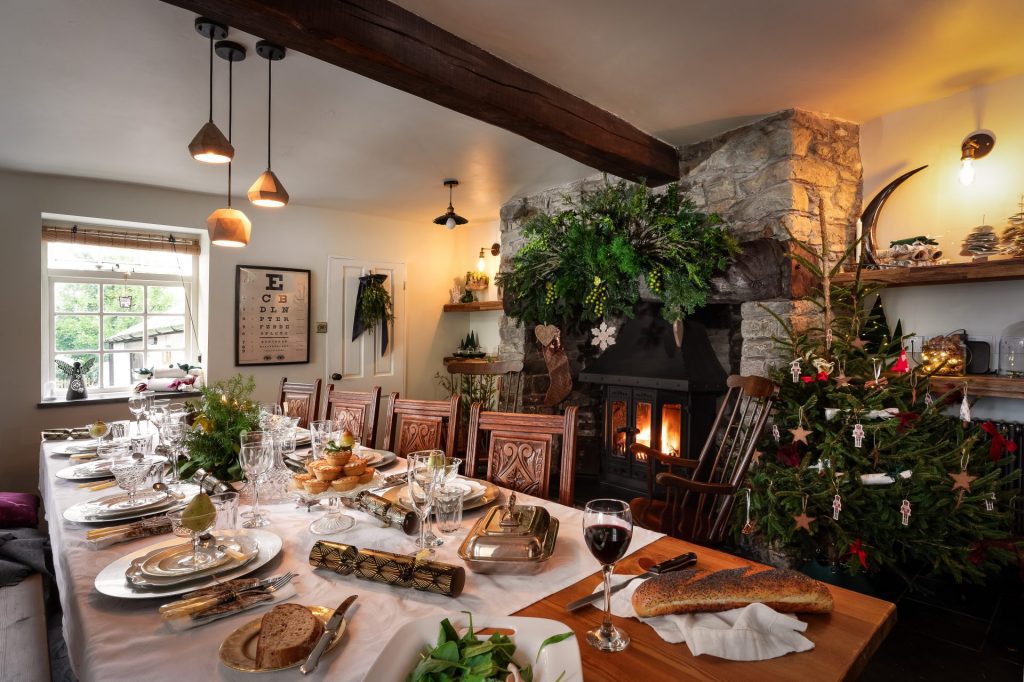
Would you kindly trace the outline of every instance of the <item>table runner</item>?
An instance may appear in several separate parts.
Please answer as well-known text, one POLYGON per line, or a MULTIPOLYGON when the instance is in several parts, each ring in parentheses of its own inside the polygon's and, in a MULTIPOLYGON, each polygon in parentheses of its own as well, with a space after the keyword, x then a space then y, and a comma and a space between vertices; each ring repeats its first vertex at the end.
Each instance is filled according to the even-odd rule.
MULTIPOLYGON (((509 615, 592 574, 599 569, 582 538, 582 511, 521 494, 520 503, 543 505, 561 523, 555 553, 544 571, 534 576, 482 575, 467 570, 467 586, 459 599, 383 585, 311 569, 307 556, 315 540, 323 538, 358 546, 411 554, 415 539, 394 529, 382 528, 375 519, 358 511, 346 510, 357 520, 354 528, 331 536, 313 536, 306 528, 319 512, 308 513, 290 503, 265 506, 273 523, 268 529, 280 535, 285 545, 280 556, 255 573, 262 577, 290 570, 298 571, 296 603, 334 608, 347 594, 359 594, 342 648, 326 656, 312 678, 351 681, 360 680, 393 634, 403 623, 424 616, 442 617, 465 610, 478 614, 509 615)), ((96 551, 85 546, 83 526, 65 522, 60 514, 71 505, 109 493, 83 491, 74 483, 55 478, 54 472, 67 465, 67 458, 51 455, 60 444, 42 443, 40 450, 40 484, 54 555, 54 565, 64 613, 64 633, 74 670, 81 681, 144 679, 252 679, 218 663, 217 646, 231 631, 264 611, 251 612, 180 633, 169 633, 155 611, 165 599, 133 601, 115 599, 96 593, 93 583, 96 574, 115 559, 162 539, 145 538, 96 551)), ((457 547, 483 510, 467 512, 460 533, 445 537, 446 543, 437 549, 437 560, 458 564, 457 547)), ((629 552, 634 552, 663 536, 636 526, 629 552)), ((263 675, 260 679, 296 679, 296 670, 263 675)))

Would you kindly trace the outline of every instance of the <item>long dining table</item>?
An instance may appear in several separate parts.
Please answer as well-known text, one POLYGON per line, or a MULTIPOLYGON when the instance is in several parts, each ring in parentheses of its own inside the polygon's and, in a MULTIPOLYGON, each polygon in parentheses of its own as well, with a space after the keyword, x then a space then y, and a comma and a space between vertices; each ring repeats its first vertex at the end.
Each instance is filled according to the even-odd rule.
MULTIPOLYGON (((312 679, 362 680, 377 657, 387 655, 388 641, 400 625, 420 617, 444 618, 467 610, 475 614, 531 616, 558 620, 576 633, 586 681, 634 679, 756 680, 855 679, 893 625, 896 611, 893 604, 829 585, 836 605, 832 614, 800 616, 809 624, 805 634, 816 646, 811 651, 758 662, 733 662, 709 656, 694 657, 685 644, 667 644, 648 626, 636 620, 615 618, 616 625, 628 631, 633 643, 622 653, 601 653, 586 645, 583 634, 600 622, 601 612, 590 606, 568 614, 566 604, 595 590, 600 580, 597 565, 582 540, 582 511, 521 494, 520 503, 544 506, 561 523, 555 554, 537 576, 483 575, 467 571, 466 589, 458 598, 398 588, 310 568, 308 554, 317 538, 400 553, 414 552, 413 538, 358 511, 347 510, 357 521, 351 529, 332 536, 314 536, 307 527, 317 515, 288 502, 264 506, 272 522, 268 529, 284 539, 281 554, 253 574, 261 578, 296 570, 294 603, 332 607, 349 594, 358 594, 340 648, 325 655, 312 679)), ((95 576, 107 565, 125 555, 164 540, 167 536, 143 538, 93 550, 85 541, 86 526, 64 520, 62 513, 71 506, 114 491, 89 492, 55 475, 69 460, 54 453, 67 443, 43 442, 40 448, 40 485, 54 557, 54 566, 64 614, 63 630, 74 672, 80 680, 239 680, 249 677, 219 663, 218 648, 228 634, 267 609, 255 609, 185 631, 171 632, 162 622, 156 609, 169 598, 127 600, 101 595, 94 586, 95 576)), ((628 554, 617 566, 619 573, 640 573, 642 566, 690 551, 697 552, 699 568, 716 569, 753 565, 750 561, 636 527, 628 554)), ((437 560, 461 565, 456 549, 483 510, 467 510, 460 531, 444 537, 446 543, 437 549, 437 560)), ((297 679, 297 670, 263 675, 268 679, 297 679)), ((388 472, 401 471, 404 464, 399 459, 388 472)))

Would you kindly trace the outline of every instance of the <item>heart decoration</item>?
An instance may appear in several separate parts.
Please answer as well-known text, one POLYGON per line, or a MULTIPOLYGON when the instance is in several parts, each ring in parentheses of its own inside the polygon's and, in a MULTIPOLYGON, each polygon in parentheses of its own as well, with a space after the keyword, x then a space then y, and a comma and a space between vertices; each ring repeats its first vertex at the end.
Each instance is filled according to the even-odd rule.
POLYGON ((560 329, 554 325, 535 325, 535 335, 537 339, 543 347, 547 347, 558 340, 560 337, 560 329))

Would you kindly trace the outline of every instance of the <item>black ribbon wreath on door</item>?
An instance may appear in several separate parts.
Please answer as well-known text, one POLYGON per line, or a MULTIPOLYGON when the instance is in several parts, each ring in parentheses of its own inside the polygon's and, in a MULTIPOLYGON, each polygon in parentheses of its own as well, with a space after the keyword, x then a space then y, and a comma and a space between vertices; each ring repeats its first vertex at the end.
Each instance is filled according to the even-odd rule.
POLYGON ((352 339, 354 341, 367 330, 375 334, 378 325, 381 329, 381 356, 386 352, 389 342, 389 323, 394 320, 392 299, 388 291, 383 285, 388 275, 378 274, 360 276, 356 302, 356 313, 354 317, 352 339))

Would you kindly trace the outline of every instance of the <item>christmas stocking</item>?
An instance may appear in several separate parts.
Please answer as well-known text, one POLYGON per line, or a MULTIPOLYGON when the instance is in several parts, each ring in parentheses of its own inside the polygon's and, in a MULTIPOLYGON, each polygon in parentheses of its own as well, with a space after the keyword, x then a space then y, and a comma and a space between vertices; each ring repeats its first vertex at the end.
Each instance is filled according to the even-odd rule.
POLYGON ((572 380, 569 368, 569 361, 560 342, 560 331, 555 325, 536 325, 535 330, 535 335, 541 346, 550 381, 544 400, 545 406, 555 406, 570 394, 572 389, 572 380))

